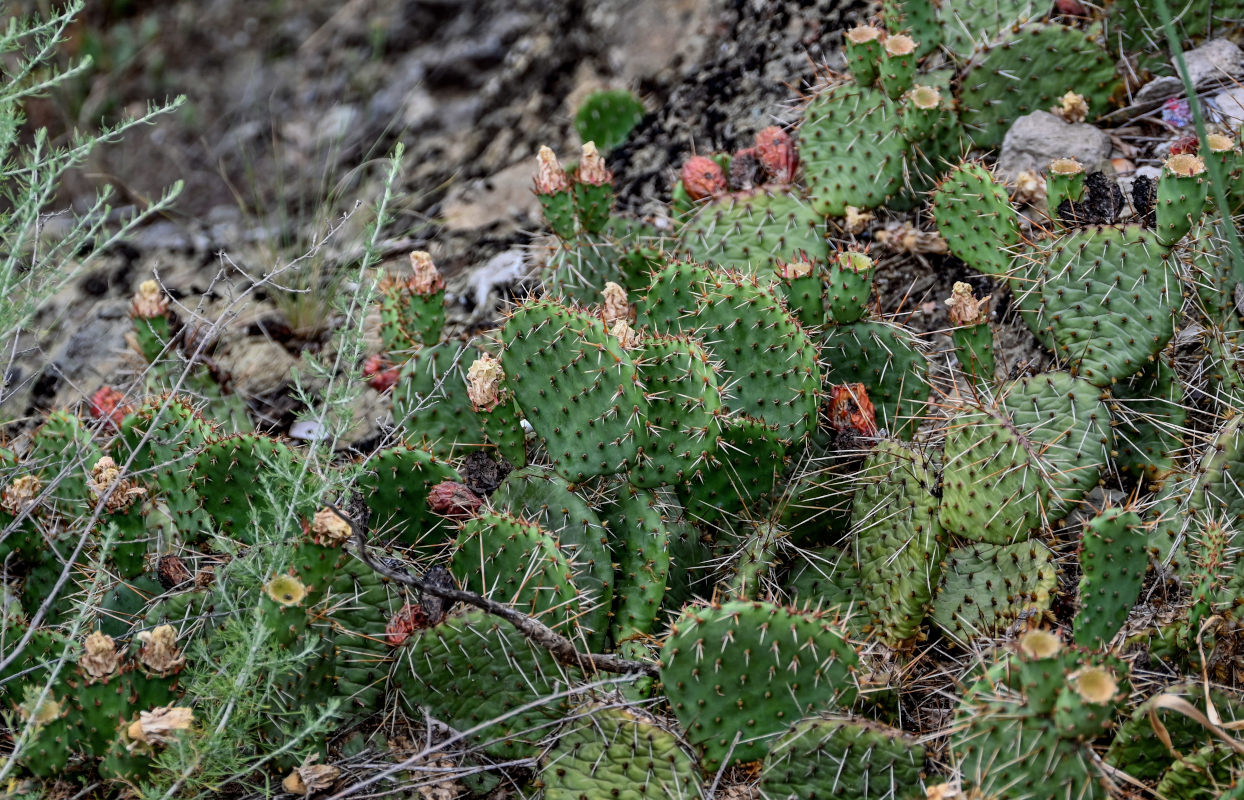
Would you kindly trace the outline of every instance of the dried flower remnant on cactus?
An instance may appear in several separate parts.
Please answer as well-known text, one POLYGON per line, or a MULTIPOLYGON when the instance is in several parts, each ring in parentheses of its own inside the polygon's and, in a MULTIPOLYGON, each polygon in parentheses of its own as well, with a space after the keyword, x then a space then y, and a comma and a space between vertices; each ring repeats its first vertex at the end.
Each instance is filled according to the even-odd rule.
POLYGON ((988 321, 990 295, 980 299, 975 298, 971 285, 964 282, 956 282, 952 289, 952 296, 945 301, 952 326, 959 327, 975 325, 988 321))
POLYGON ((625 289, 613 281, 608 281, 602 291, 602 317, 604 322, 609 325, 618 320, 631 320, 633 313, 632 309, 628 301, 625 289))
POLYGON ((1026 657, 1032 659, 1043 659, 1050 658, 1058 654, 1062 647, 1061 641, 1056 634, 1043 630, 1031 630, 1022 635, 1018 641, 1019 650, 1026 657))
POLYGON ((137 637, 141 645, 138 659, 148 671, 161 677, 166 677, 180 670, 185 665, 185 659, 176 642, 176 631, 171 625, 165 624, 149 630, 139 632, 137 637))
POLYGON ((1025 170, 1020 172, 1015 176, 1012 197, 1017 204, 1039 205, 1046 197, 1047 190, 1044 178, 1036 172, 1029 170, 1025 170))
POLYGON ((427 296, 437 293, 445 288, 445 283, 430 254, 425 251, 412 251, 409 256, 412 273, 409 283, 410 289, 420 296, 427 296))
POLYGON ((847 206, 845 210, 845 214, 842 225, 845 231, 852 234, 858 234, 865 230, 869 223, 874 219, 874 215, 870 212, 866 211, 862 211, 858 208, 853 206, 847 206))
POLYGON ((428 506, 433 513, 449 519, 464 521, 473 517, 482 505, 484 500, 464 484, 452 481, 442 481, 431 488, 428 497, 428 506))
POLYGON ((401 645, 416 631, 431 627, 431 619, 421 604, 415 603, 406 603, 389 621, 386 626, 386 639, 389 645, 396 647, 401 645))
POLYGON ((1052 109, 1053 113, 1069 123, 1081 123, 1086 120, 1089 112, 1089 107, 1085 97, 1073 91, 1067 91, 1060 100, 1060 105, 1052 109))
POLYGON ((593 142, 588 142, 583 145, 581 159, 577 169, 576 175, 578 182, 594 186, 602 186, 610 183, 613 177, 593 142))
POLYGON ((884 44, 884 48, 887 54, 894 57, 900 57, 910 55, 916 50, 917 43, 912 37, 902 34, 888 36, 884 44))
POLYGON ((778 262, 775 267, 778 276, 784 279, 790 280, 807 277, 813 274, 814 264, 806 258, 801 257, 788 262, 778 262))
POLYGON ((264 590, 268 597, 280 605, 288 607, 300 604, 306 595, 306 589, 302 582, 292 575, 277 575, 265 585, 264 590))
POLYGON ((194 579, 194 576, 178 555, 167 554, 160 557, 157 566, 157 577, 162 587, 168 591, 194 579))
POLYGON ((466 377, 468 399, 476 411, 492 411, 504 398, 504 383, 505 375, 500 361, 489 354, 485 354, 475 360, 468 369, 466 377))
POLYGON ((311 531, 317 543, 330 546, 339 546, 349 540, 353 532, 350 524, 334 511, 326 507, 316 511, 312 522, 311 531))
POLYGON ((770 126, 757 133, 754 139, 754 150, 769 179, 780 184, 788 184, 793 180, 798 169, 799 161, 796 145, 789 133, 776 126, 770 126))
POLYGON ((130 724, 125 733, 130 741, 127 747, 131 752, 157 745, 164 745, 174 741, 178 733, 189 730, 193 722, 193 711, 189 708, 169 705, 146 711, 141 711, 138 720, 130 724))
POLYGON ((318 754, 313 754, 304 761, 303 765, 296 768, 282 781, 282 788, 288 793, 306 797, 318 792, 324 791, 332 787, 340 773, 340 769, 329 765, 314 764, 318 758, 318 754))
POLYGON ((96 502, 106 495, 110 487, 116 484, 115 490, 108 496, 104 506, 106 511, 113 513, 124 511, 130 507, 134 500, 146 494, 146 489, 138 486, 130 479, 121 479, 121 470, 111 457, 105 456, 99 459, 93 467, 88 483, 88 488, 96 502))
POLYGON ((609 329, 610 335, 617 339, 624 349, 632 349, 638 347, 640 343, 640 336, 630 325, 625 319, 617 319, 609 329))
POLYGON ((1068 677, 1069 682, 1077 694, 1088 703, 1102 704, 1113 700, 1118 692, 1118 683, 1112 672, 1104 668, 1098 667, 1088 667, 1068 677))
POLYGON ((131 307, 131 317, 138 319, 151 319, 165 315, 168 310, 168 303, 158 283, 152 279, 142 282, 132 300, 131 307))
POLYGON ((1204 161, 1199 157, 1190 153, 1180 153, 1167 159, 1164 166, 1173 174, 1182 177, 1191 177, 1202 174, 1207 170, 1204 161))
POLYGON ((830 401, 830 422, 833 428, 840 433, 850 432, 862 436, 876 436, 877 432, 875 407, 868 396, 866 387, 861 383, 836 385, 832 387, 830 401))
POLYGON ((113 638, 97 631, 88 636, 84 643, 84 650, 78 661, 78 665, 93 682, 101 681, 117 673, 121 665, 122 655, 117 649, 113 638))
POLYGON ((546 146, 540 146, 537 156, 537 170, 534 177, 535 191, 538 195, 551 195, 566 191, 570 188, 570 181, 564 169, 558 160, 552 149, 546 146))
POLYGON ((0 494, 0 509, 15 516, 20 514, 28 508, 33 506, 42 489, 42 483, 38 476, 26 475, 14 479, 0 494))
POLYGON ((727 180, 722 166, 712 159, 705 156, 693 156, 683 165, 680 176, 685 191, 692 200, 701 200, 722 194, 727 191, 727 180))

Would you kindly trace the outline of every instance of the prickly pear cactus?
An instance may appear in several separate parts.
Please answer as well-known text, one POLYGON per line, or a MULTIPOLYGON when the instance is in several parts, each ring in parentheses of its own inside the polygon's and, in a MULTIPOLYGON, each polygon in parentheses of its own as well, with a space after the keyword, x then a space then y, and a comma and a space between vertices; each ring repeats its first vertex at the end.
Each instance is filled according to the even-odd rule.
POLYGON ((936 465, 917 449, 892 440, 880 440, 862 467, 852 511, 852 546, 859 568, 862 612, 871 618, 872 632, 883 641, 894 644, 917 635, 940 578, 940 562, 944 548, 938 516, 936 465))
POLYGON ((1057 583, 1057 576, 1050 549, 1036 541, 1004 545, 977 544, 949 550, 942 568, 942 582, 933 603, 932 620, 955 641, 965 646, 978 637, 994 637, 1007 633, 1013 624, 1029 618, 1039 618, 1050 606, 1057 583))
POLYGON ((639 443, 633 422, 645 404, 630 348, 608 331, 600 319, 549 299, 537 299, 524 303, 510 315, 501 331, 505 347, 501 357, 507 384, 528 421, 541 436, 558 472, 569 480, 623 472, 633 465, 638 454, 639 443))
POLYGON ((1013 542, 1062 518, 1072 504, 1092 488, 1108 458, 1112 440, 1107 409, 1093 386, 1066 373, 1049 373, 1031 378, 1022 378, 1003 387, 992 407, 968 410, 953 419, 946 437, 941 522, 946 530, 971 540, 1002 544, 1013 542))
POLYGON ((540 775, 546 800, 577 800, 584 797, 610 797, 622 800, 641 800, 652 797, 700 798, 704 789, 693 759, 676 735, 660 726, 656 719, 638 710, 601 705, 574 709, 568 723, 558 730, 556 743, 542 761, 540 775))
POLYGON ((1143 583, 1148 560, 1145 550, 1146 535, 1141 526, 1141 518, 1135 511, 1121 508, 1105 509, 1084 525, 1080 557, 1082 572, 1080 591, 1081 607, 1074 624, 1076 643, 1086 647, 1100 647, 1107 644, 1121 628, 1138 597, 1143 583))
POLYGON ((923 797, 921 786, 925 749, 901 731, 867 720, 825 715, 800 721, 773 745, 765 759, 759 788, 761 797, 767 800, 790 800, 794 798, 843 798, 847 800, 892 800, 923 797))
POLYGON ((732 601, 721 605, 688 608, 671 627, 671 634, 661 649, 661 679, 670 702, 690 742, 701 749, 703 767, 712 772, 721 765, 759 760, 770 748, 773 738, 797 719, 826 706, 849 705, 856 695, 855 672, 858 657, 838 625, 830 617, 814 612, 798 612, 765 602, 732 601))

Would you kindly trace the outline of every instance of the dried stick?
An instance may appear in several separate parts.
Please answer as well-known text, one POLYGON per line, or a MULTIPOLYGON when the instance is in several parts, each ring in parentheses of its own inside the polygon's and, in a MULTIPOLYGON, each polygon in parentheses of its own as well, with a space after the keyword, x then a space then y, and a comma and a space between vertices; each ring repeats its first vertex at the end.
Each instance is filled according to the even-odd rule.
POLYGON ((503 604, 469 591, 436 585, 391 568, 375 559, 369 551, 366 537, 361 527, 334 505, 328 504, 328 508, 351 527, 357 546, 358 556, 368 567, 385 577, 441 599, 468 604, 507 621, 528 639, 546 650, 561 664, 593 672, 604 672, 620 674, 640 674, 655 678, 658 674, 657 665, 645 662, 625 659, 611 654, 593 654, 580 652, 571 640, 557 633, 539 621, 503 604))

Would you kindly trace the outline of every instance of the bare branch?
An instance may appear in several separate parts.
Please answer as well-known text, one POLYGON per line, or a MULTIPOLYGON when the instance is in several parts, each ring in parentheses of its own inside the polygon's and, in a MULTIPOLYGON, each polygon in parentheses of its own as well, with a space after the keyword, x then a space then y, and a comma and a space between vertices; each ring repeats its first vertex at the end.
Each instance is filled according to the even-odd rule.
POLYGON ((360 559, 374 571, 390 579, 441 599, 468 604, 507 621, 528 639, 546 650, 561 664, 593 672, 605 672, 619 674, 639 674, 657 678, 658 672, 656 664, 622 658, 611 654, 586 654, 579 651, 571 640, 557 633, 539 621, 503 604, 469 591, 441 586, 421 580, 403 572, 395 570, 376 560, 368 550, 368 544, 363 529, 337 507, 330 504, 328 508, 351 526, 360 559))

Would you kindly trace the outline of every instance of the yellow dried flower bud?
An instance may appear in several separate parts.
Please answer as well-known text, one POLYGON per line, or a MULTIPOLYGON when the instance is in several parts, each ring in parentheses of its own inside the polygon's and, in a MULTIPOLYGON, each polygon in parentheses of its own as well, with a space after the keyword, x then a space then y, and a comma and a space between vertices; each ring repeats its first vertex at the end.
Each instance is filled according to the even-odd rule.
POLYGON ((26 475, 14 479, 0 494, 0 508, 6 512, 16 516, 29 507, 33 505, 42 489, 42 482, 36 475, 26 475))
POLYGON ((105 504, 105 510, 112 513, 125 511, 131 506, 134 500, 146 494, 146 490, 138 486, 130 479, 121 479, 121 470, 112 458, 105 456, 99 459, 93 467, 88 486, 93 498, 97 501, 104 497, 110 487, 117 483, 116 488, 108 498, 105 504))

